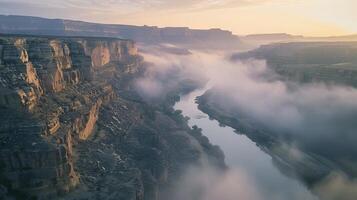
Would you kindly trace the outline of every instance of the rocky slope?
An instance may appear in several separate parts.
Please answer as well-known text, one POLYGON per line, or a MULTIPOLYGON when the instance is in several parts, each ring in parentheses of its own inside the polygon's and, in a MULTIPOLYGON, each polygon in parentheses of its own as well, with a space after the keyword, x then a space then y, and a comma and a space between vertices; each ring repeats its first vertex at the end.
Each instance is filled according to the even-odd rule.
POLYGON ((160 199, 164 191, 187 164, 199 165, 202 157, 207 158, 217 166, 224 167, 223 156, 217 148, 209 144, 199 132, 190 129, 182 116, 176 115, 170 106, 153 107, 142 101, 130 87, 131 80, 140 75, 144 65, 141 57, 137 54, 137 50, 133 41, 108 38, 62 37, 47 37, 0 35, 0 42, 0 133, 0 198, 33 199, 47 199, 51 198, 76 199, 160 199), (212 155, 207 153, 213 151, 218 152, 212 155))
POLYGON ((231 32, 218 29, 200 30, 190 29, 186 27, 171 27, 161 28, 153 26, 139 26, 123 25, 101 24, 78 21, 57 19, 49 19, 36 17, 22 16, 11 16, 0 15, 0 33, 23 34, 55 35, 66 36, 95 36, 118 37, 132 39, 138 42, 153 44, 166 43, 172 43, 184 47, 190 47, 208 49, 237 49, 241 44, 239 38, 231 33, 231 32))

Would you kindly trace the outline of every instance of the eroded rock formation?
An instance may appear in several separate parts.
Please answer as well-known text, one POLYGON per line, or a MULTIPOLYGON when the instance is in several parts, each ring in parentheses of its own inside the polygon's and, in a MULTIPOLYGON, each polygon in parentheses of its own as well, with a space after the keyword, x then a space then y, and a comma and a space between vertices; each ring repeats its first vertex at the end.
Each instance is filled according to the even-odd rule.
MULTIPOLYGON (((212 146, 199 130, 194 130, 189 127, 185 118, 173 110, 171 100, 153 105, 146 103, 133 89, 132 81, 144 71, 144 63, 132 41, 107 38, 66 38, 1 36, 0 42, 0 198, 15 197, 21 199, 107 199, 130 200, 156 200, 167 199, 170 188, 187 166, 201 166, 204 159, 220 169, 225 167, 222 153, 218 147, 212 146)), ((174 95, 183 91, 173 91, 174 95)))
POLYGON ((86 140, 92 134, 96 124, 101 106, 115 97, 112 87, 104 81, 93 83, 87 81, 93 79, 97 76, 92 70, 97 67, 99 61, 101 66, 113 62, 124 61, 127 57, 136 57, 136 49, 132 41, 111 39, 63 38, 15 37, 5 36, 0 38, 0 108, 1 112, 0 139, 1 144, 0 151, 0 184, 11 194, 18 198, 24 198, 33 196, 40 199, 47 199, 69 191, 79 184, 79 175, 74 169, 73 151, 72 146, 76 140, 86 140), (107 53, 103 58, 103 52, 107 53))

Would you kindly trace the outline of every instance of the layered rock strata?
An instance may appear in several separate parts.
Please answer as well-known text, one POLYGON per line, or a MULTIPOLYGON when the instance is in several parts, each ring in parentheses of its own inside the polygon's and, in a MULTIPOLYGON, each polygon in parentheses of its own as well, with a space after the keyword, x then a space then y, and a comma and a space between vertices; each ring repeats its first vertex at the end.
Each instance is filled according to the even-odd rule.
POLYGON ((0 135, 0 166, 1 170, 0 177, 0 184, 9 194, 21 199, 33 196, 39 199, 46 199, 55 197, 59 194, 68 192, 79 184, 79 173, 74 170, 73 147, 80 140, 87 140, 93 132, 102 106, 116 97, 112 88, 106 81, 92 81, 96 76, 95 69, 103 66, 112 62, 123 62, 127 59, 136 57, 136 48, 132 41, 114 39, 70 38, 23 37, 9 36, 2 36, 0 40, 0 108, 1 112, 0 135))
MULTIPOLYGON (((108 199, 131 200, 155 200, 168 199, 173 186, 187 166, 200 166, 209 163, 221 169, 225 168, 222 153, 219 148, 211 145, 198 129, 194 130, 188 127, 185 117, 173 110, 172 105, 177 96, 164 98, 162 102, 148 103, 133 90, 133 81, 145 71, 145 64, 137 52, 135 45, 132 41, 106 38, 80 38, 4 36, 0 38, 0 134, 0 199, 14 197, 20 199, 108 199)), ((173 91, 172 94, 178 94, 183 91, 173 91)))

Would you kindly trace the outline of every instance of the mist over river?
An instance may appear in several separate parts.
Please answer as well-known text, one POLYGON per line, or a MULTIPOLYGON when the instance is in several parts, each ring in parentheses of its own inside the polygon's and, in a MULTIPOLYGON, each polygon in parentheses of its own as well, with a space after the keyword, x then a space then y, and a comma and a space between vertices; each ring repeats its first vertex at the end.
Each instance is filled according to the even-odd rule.
MULTIPOLYGON (((299 169, 303 171, 305 166, 313 176, 320 173, 329 173, 330 165, 320 161, 338 157, 345 154, 354 155, 353 141, 346 138, 353 135, 355 128, 355 123, 351 123, 351 119, 355 119, 357 106, 356 102, 357 92, 354 88, 337 85, 332 86, 320 83, 303 84, 298 82, 284 81, 281 76, 267 65, 265 60, 253 59, 232 61, 227 58, 228 52, 205 52, 193 51, 189 54, 177 55, 158 50, 143 54, 146 60, 152 64, 148 69, 146 75, 136 81, 137 91, 150 102, 155 102, 180 86, 186 86, 193 82, 201 88, 207 83, 205 89, 196 90, 182 97, 180 101, 175 105, 175 110, 183 110, 182 114, 190 118, 188 122, 190 126, 197 125, 212 144, 219 146, 224 152, 229 170, 222 175, 212 170, 212 166, 205 166, 201 169, 191 169, 189 165, 187 172, 181 180, 176 181, 176 190, 172 200, 194 200, 198 199, 209 200, 235 200, 239 199, 260 200, 313 200, 318 199, 317 195, 322 199, 342 199, 337 197, 341 196, 345 199, 355 199, 355 181, 346 179, 345 175, 337 171, 316 185, 308 186, 287 174, 270 156, 247 137, 248 133, 237 134, 233 128, 220 126, 217 120, 209 120, 208 115, 199 110, 195 100, 199 96, 209 97, 210 106, 220 111, 243 117, 253 124, 250 126, 264 127, 272 131, 268 134, 275 133, 296 139, 296 143, 288 143, 281 141, 283 145, 274 150, 282 148, 283 156, 300 165, 292 170, 299 169), (333 154, 321 159, 310 159, 315 157, 302 151, 306 145, 318 153, 329 153, 332 145, 340 151, 332 150, 333 154), (204 198, 196 198, 196 191, 202 191, 204 198), (345 131, 345 135, 335 134, 345 131)), ((303 180, 299 174, 294 174, 303 180)))
POLYGON ((202 129, 203 135, 207 136, 212 144, 217 145, 222 149, 225 155, 225 160, 229 168, 228 172, 223 176, 227 176, 221 179, 221 183, 216 184, 215 188, 211 188, 212 191, 220 191, 217 195, 222 200, 244 199, 263 200, 315 200, 317 199, 303 184, 296 180, 288 177, 279 172, 274 166, 272 162, 272 158, 258 147, 244 135, 238 134, 230 127, 223 127, 215 120, 210 120, 207 114, 200 111, 195 101, 196 97, 201 95, 208 89, 200 89, 192 92, 187 95, 181 97, 181 99, 175 106, 175 110, 181 110, 183 115, 190 118, 189 123, 190 126, 196 125, 202 129), (223 186, 228 192, 222 191, 223 186))

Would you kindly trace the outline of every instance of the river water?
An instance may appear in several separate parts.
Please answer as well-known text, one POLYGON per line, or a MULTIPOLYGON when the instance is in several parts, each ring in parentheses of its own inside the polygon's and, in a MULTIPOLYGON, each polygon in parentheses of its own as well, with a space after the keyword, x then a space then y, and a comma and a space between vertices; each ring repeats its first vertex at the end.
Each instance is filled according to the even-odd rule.
MULTIPOLYGON (((277 168, 275 168, 269 155, 262 151, 250 140, 244 135, 235 133, 233 129, 229 127, 221 127, 216 120, 210 120, 207 115, 199 110, 195 101, 196 97, 201 95, 206 91, 203 89, 194 91, 187 95, 181 97, 181 100, 175 105, 175 109, 182 110, 182 114, 190 118, 189 123, 190 126, 196 125, 202 129, 202 133, 207 136, 212 144, 217 145, 222 149, 225 155, 225 160, 229 168, 229 171, 234 171, 245 176, 231 176, 243 180, 240 182, 239 180, 231 181, 230 185, 234 191, 236 187, 239 192, 239 186, 241 191, 236 194, 236 199, 249 200, 316 200, 317 198, 301 183, 294 179, 288 177, 279 172, 277 168), (248 194, 240 195, 246 192, 250 192, 255 194, 248 194), (244 184, 246 189, 242 188, 244 184)), ((229 200, 234 198, 225 198, 229 200)))

